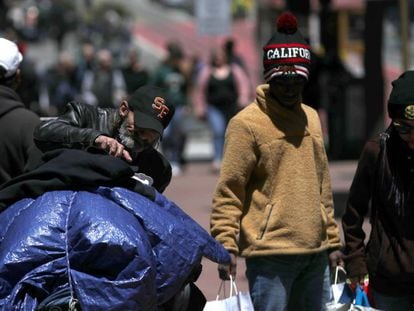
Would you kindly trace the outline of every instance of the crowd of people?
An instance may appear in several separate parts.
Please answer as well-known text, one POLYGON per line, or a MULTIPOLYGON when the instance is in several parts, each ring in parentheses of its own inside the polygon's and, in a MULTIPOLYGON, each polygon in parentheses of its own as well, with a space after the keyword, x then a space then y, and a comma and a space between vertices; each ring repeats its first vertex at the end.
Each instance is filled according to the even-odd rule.
POLYGON ((251 100, 252 95, 249 74, 243 61, 235 52, 234 39, 230 37, 214 47, 210 54, 210 60, 204 60, 185 51, 180 41, 172 40, 165 43, 165 57, 159 60, 158 65, 149 68, 141 59, 141 47, 132 39, 131 34, 127 35, 123 26, 104 43, 93 36, 82 37, 76 45, 69 50, 64 48, 63 41, 57 44, 57 61, 40 70, 34 60, 25 55, 31 44, 30 40, 22 35, 22 31, 11 26, 2 34, 6 38, 16 42, 24 57, 20 69, 22 73, 18 92, 25 106, 41 117, 55 117, 65 112, 67 103, 73 101, 103 108, 116 108, 122 99, 132 95, 137 88, 147 84, 161 87, 166 90, 166 98, 175 108, 175 117, 163 136, 159 147, 172 165, 173 175, 181 175, 185 170, 187 160, 184 154, 188 139, 190 119, 196 118, 207 125, 211 132, 214 154, 211 165, 211 171, 217 173, 220 169, 224 140, 224 135, 228 120, 251 100), (120 44, 111 44, 114 38, 123 37, 124 50, 119 50, 120 44))
MULTIPOLYGON (((2 38, 0 42, 0 108, 10 106, 1 117, 1 126, 7 116, 12 129, 35 135, 33 139, 14 140, 14 145, 21 144, 13 156, 3 158, 0 183, 7 186, 9 181, 27 171, 32 155, 35 159, 41 153, 63 148, 87 150, 95 149, 124 160, 134 167, 139 181, 161 193, 169 184, 173 175, 181 173, 185 166, 184 149, 188 133, 185 118, 191 114, 208 123, 213 133, 214 154, 211 169, 219 175, 212 199, 211 234, 230 254, 231 261, 219 265, 219 278, 226 279, 236 276, 237 255, 245 258, 250 292, 255 310, 322 310, 329 300, 330 271, 338 265, 345 266, 351 283, 356 286, 369 275, 375 306, 381 310, 413 310, 414 292, 414 244, 409 222, 413 209, 414 91, 414 72, 408 70, 395 81, 388 102, 388 114, 392 121, 388 128, 375 139, 368 141, 362 153, 351 188, 342 224, 345 236, 342 240, 335 219, 328 160, 321 123, 317 111, 304 103, 302 95, 312 70, 311 47, 300 32, 294 15, 286 12, 278 18, 275 31, 263 48, 263 84, 258 86, 253 99, 249 79, 241 61, 228 53, 231 40, 212 51, 210 63, 202 64, 192 61, 178 42, 167 42, 166 57, 152 73, 139 61, 139 51, 130 48, 125 66, 117 65, 109 48, 98 49, 90 42, 83 42, 79 62, 63 50, 55 67, 45 72, 38 92, 49 99, 46 115, 56 117, 41 124, 38 115, 24 108, 18 89, 24 55, 12 41, 2 38), (364 245, 365 234, 361 227, 369 210, 372 227, 369 245, 364 245), (19 112, 26 125, 19 124, 13 113, 19 112), (21 158, 21 164, 10 163, 21 158)), ((1 143, 2 155, 9 152, 6 143, 1 143)), ((154 192, 145 190, 147 196, 154 197, 154 192)))
MULTIPOLYGON (((47 5, 41 1, 27 4, 24 0, 20 6, 11 6, 6 10, 9 21, 2 36, 17 43, 20 51, 25 56, 20 67, 22 74, 18 92, 25 106, 41 117, 55 117, 64 112, 69 101, 76 101, 103 108, 115 108, 123 98, 130 96, 139 87, 147 84, 161 87, 166 90, 166 98, 176 109, 175 116, 158 147, 172 164, 173 175, 181 175, 185 170, 187 160, 184 153, 187 145, 191 122, 190 118, 197 118, 210 129, 214 156, 211 165, 211 171, 217 173, 220 168, 223 149, 225 128, 229 119, 252 99, 251 80, 243 60, 235 51, 235 40, 230 37, 212 48, 210 59, 202 59, 185 51, 180 41, 172 40, 164 43, 165 57, 158 60, 158 65, 149 66, 143 63, 141 57, 141 48, 134 40, 128 30, 127 18, 122 18, 119 12, 110 6, 100 14, 95 12, 95 26, 76 15, 77 11, 66 2, 59 6, 47 5), (32 41, 44 40, 45 33, 35 39, 24 35, 22 23, 17 20, 16 9, 25 16, 31 8, 37 12, 36 28, 38 32, 42 32, 42 25, 51 21, 44 16, 54 16, 61 12, 61 5, 66 5, 76 21, 76 28, 62 25, 59 40, 46 32, 56 42, 57 52, 57 61, 39 70, 35 60, 25 55, 32 41), (73 32, 78 38, 76 44, 69 49, 64 44, 65 36, 73 32), (52 14, 40 13, 46 8, 52 14), (123 42, 113 43, 121 38, 123 42), (93 31, 96 27, 100 27, 98 31, 93 31), (102 33, 97 37, 96 32, 102 33)), ((91 10, 91 5, 84 3, 85 9, 91 10)), ((66 18, 62 18, 58 25, 62 24, 66 18)))

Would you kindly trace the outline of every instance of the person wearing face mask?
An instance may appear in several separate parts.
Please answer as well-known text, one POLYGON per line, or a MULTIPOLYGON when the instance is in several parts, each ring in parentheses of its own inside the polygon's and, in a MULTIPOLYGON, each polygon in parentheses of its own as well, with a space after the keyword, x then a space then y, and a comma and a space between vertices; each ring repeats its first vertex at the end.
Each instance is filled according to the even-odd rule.
POLYGON ((373 301, 377 309, 398 311, 413 310, 414 296, 414 229, 413 225, 414 213, 414 71, 406 71, 399 78, 392 82, 392 89, 388 102, 388 114, 391 119, 391 123, 386 130, 374 138, 367 141, 361 154, 358 165, 349 193, 346 210, 342 218, 345 242, 344 258, 348 275, 353 284, 364 282, 364 278, 368 274, 373 301), (365 234, 362 228, 364 218, 370 215, 371 231, 367 245, 365 242, 365 234))
POLYGON ((298 30, 296 17, 289 13, 284 13, 277 19, 277 30, 263 48, 264 84, 256 87, 256 100, 230 120, 226 133, 224 153, 220 176, 214 193, 209 232, 231 253, 231 264, 218 266, 220 279, 227 279, 236 276, 237 256, 245 257, 250 294, 256 311, 309 310, 322 310, 329 297, 325 297, 326 277, 329 266, 341 265, 340 252, 341 244, 338 226, 335 222, 328 164, 318 112, 303 103, 301 95, 309 75, 310 47, 298 30))
POLYGON ((60 148, 82 149, 84 150, 93 147, 103 150, 116 157, 122 158, 132 166, 136 167, 137 173, 142 173, 151 185, 160 192, 163 192, 171 180, 171 166, 168 161, 156 148, 162 138, 163 132, 171 120, 174 114, 174 107, 166 102, 163 88, 151 86, 141 86, 128 98, 121 101, 118 108, 102 108, 77 102, 69 102, 64 113, 55 118, 43 122, 37 126, 34 132, 34 140, 39 149, 44 152, 60 148))

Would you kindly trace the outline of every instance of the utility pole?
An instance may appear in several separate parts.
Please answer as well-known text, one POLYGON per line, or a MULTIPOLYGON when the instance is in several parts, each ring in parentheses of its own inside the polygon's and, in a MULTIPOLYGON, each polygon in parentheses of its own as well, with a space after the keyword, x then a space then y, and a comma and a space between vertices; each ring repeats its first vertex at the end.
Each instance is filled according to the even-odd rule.
POLYGON ((402 55, 401 54, 402 60, 402 67, 403 71, 406 71, 409 67, 410 66, 409 61, 410 54, 409 47, 409 7, 408 0, 399 0, 400 21, 401 41, 402 47, 401 51, 402 55))
POLYGON ((364 67, 365 75, 364 79, 365 99, 365 115, 366 137, 371 137, 378 129, 378 124, 379 120, 383 120, 384 110, 384 103, 385 98, 384 91, 384 80, 382 54, 383 32, 383 23, 384 13, 388 3, 387 1, 379 0, 367 0, 366 3, 365 17, 364 50, 364 67))

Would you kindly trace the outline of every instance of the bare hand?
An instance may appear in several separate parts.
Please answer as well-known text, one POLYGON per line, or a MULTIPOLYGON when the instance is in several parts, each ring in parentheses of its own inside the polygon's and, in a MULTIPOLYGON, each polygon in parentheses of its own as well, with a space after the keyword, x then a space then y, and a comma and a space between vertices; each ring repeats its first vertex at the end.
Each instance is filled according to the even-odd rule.
POLYGON ((340 251, 339 250, 335 250, 329 254, 329 259, 330 267, 333 268, 334 268, 339 265, 339 266, 344 267, 345 265, 343 258, 343 253, 340 251))
POLYGON ((219 264, 218 266, 218 270, 220 279, 225 280, 230 280, 230 274, 234 280, 236 276, 237 264, 237 258, 235 254, 230 253, 230 256, 231 260, 229 264, 219 264))
POLYGON ((125 146, 120 143, 115 139, 107 136, 101 135, 100 134, 95 140, 94 144, 101 149, 106 151, 111 155, 124 158, 127 162, 132 162, 132 158, 127 150, 125 150, 125 146))

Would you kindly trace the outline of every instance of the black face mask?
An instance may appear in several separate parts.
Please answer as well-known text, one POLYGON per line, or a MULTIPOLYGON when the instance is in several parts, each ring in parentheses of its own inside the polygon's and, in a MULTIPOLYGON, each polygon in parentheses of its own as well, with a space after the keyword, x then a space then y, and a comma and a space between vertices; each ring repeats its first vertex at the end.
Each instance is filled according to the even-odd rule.
POLYGON ((272 79, 269 83, 270 87, 270 91, 273 97, 282 105, 288 108, 291 108, 301 103, 302 99, 302 95, 303 89, 306 83, 306 79, 300 76, 288 77, 282 76, 284 77, 277 77, 272 79))

